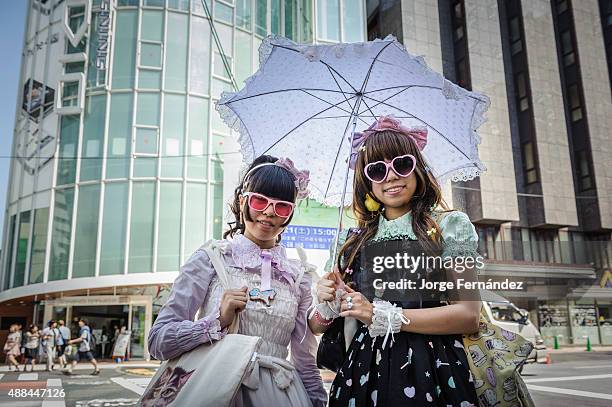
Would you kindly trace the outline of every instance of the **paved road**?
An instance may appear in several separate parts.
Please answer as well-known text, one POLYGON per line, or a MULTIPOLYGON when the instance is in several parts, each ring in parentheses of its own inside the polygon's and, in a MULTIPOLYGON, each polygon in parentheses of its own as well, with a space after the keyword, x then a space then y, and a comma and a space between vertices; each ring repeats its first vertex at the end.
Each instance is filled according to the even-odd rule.
POLYGON ((150 380, 150 376, 155 372, 156 367, 150 365, 145 367, 133 366, 118 367, 111 365, 102 367, 100 375, 94 377, 90 374, 92 370, 90 366, 82 366, 86 369, 79 369, 74 371, 73 375, 67 376, 55 371, 51 372, 37 371, 33 373, 15 372, 8 372, 4 368, 0 373, 0 406, 31 407, 62 407, 66 406, 81 407, 95 407, 99 406, 114 407, 136 406, 139 398, 150 380), (34 394, 38 388, 39 397, 32 396, 18 397, 20 394, 9 395, 9 389, 32 389, 34 394), (48 397, 51 393, 53 397, 48 397))
MULTIPOLYGON (((94 407, 103 406, 108 407, 135 406, 156 368, 154 365, 125 365, 120 367, 110 364, 103 365, 100 376, 90 376, 91 368, 87 365, 80 365, 72 376, 65 376, 58 372, 49 372, 37 371, 33 373, 7 372, 5 368, 0 368, 0 406, 23 407, 94 407), (54 398, 12 397, 8 395, 9 390, 18 388, 45 391, 65 396, 54 398)), ((523 374, 538 407, 551 407, 568 406, 583 407, 612 405, 612 356, 606 355, 585 354, 578 359, 546 365, 529 365, 525 367, 523 374)))
POLYGON ((602 406, 612 406, 612 357, 606 355, 584 354, 577 360, 554 363, 547 365, 527 365, 522 373, 537 407, 549 407, 572 406, 579 407, 602 406))

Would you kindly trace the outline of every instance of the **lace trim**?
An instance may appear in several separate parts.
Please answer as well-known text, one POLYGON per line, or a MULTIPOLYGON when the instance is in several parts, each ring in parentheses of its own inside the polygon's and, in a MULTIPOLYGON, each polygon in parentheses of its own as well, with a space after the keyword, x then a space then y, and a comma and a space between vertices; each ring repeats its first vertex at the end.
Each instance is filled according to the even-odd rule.
POLYGON ((388 221, 382 215, 380 219, 378 231, 372 241, 377 242, 401 238, 405 238, 413 240, 418 240, 412 228, 410 212, 398 218, 390 221, 388 221))
POLYGON ((219 310, 213 314, 207 316, 200 320, 202 323, 202 328, 205 334, 208 335, 210 340, 219 340, 223 338, 226 334, 226 330, 222 330, 219 319, 220 315, 219 310))
POLYGON ((455 257, 473 257, 475 258, 481 255, 477 251, 478 246, 477 242, 473 241, 459 241, 447 236, 444 240, 444 247, 443 249, 442 258, 455 257))
MULTIPOLYGON (((231 255, 236 266, 243 269, 247 268, 256 269, 260 269, 262 264, 261 255, 262 249, 243 235, 236 235, 231 246, 232 250, 231 255)), ((279 245, 269 250, 272 255, 273 271, 274 277, 283 282, 281 274, 284 272, 289 274, 294 282, 300 271, 289 260, 286 256, 285 249, 279 245)))

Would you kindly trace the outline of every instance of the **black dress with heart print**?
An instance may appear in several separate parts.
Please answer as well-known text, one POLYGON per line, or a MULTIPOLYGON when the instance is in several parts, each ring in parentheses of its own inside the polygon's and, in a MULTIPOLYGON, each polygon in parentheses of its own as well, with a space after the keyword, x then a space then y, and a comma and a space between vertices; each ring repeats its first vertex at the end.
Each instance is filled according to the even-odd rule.
MULTIPOLYGON (((367 326, 358 321, 358 328, 347 351, 347 356, 330 388, 329 407, 347 407, 378 406, 382 407, 407 406, 455 406, 464 407, 477 405, 477 397, 463 344, 461 335, 429 335, 406 332, 400 332, 390 336, 383 348, 384 336, 371 337, 367 326)), ((367 294, 365 272, 356 261, 353 265, 352 283, 356 290, 365 294, 369 301, 373 301, 374 295, 367 294)), ((421 300, 393 302, 403 308, 426 308, 440 306, 445 303, 438 301, 425 301, 421 300)))

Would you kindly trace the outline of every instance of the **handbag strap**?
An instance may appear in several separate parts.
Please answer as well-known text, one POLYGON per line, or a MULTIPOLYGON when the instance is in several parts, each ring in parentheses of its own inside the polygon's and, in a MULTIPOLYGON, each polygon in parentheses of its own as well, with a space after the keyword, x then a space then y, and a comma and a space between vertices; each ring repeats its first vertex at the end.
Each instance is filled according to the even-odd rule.
POLYGON ((298 254, 302 266, 298 275, 294 283, 295 288, 298 289, 301 281, 305 273, 308 273, 312 275, 311 271, 317 270, 307 262, 307 255, 304 249, 300 246, 296 246, 296 250, 298 254))
MULTIPOLYGON (((213 266, 221 284, 224 290, 232 289, 230 287, 229 277, 227 273, 223 262, 220 255, 213 245, 208 244, 201 247, 207 254, 213 266)), ((235 313, 234 318, 228 329, 229 333, 234 334, 238 332, 239 324, 239 313, 235 313)))

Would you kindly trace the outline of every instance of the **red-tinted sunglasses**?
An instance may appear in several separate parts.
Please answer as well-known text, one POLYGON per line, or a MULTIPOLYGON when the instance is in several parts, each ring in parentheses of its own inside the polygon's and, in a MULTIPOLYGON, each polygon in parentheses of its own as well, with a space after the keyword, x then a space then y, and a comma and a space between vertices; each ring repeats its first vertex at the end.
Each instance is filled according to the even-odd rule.
POLYGON ((295 205, 294 203, 282 200, 278 200, 272 199, 264 195, 258 193, 252 192, 244 192, 242 195, 247 198, 247 202, 250 208, 258 212, 262 212, 272 205, 274 212, 277 216, 286 218, 290 216, 294 209, 295 205))

